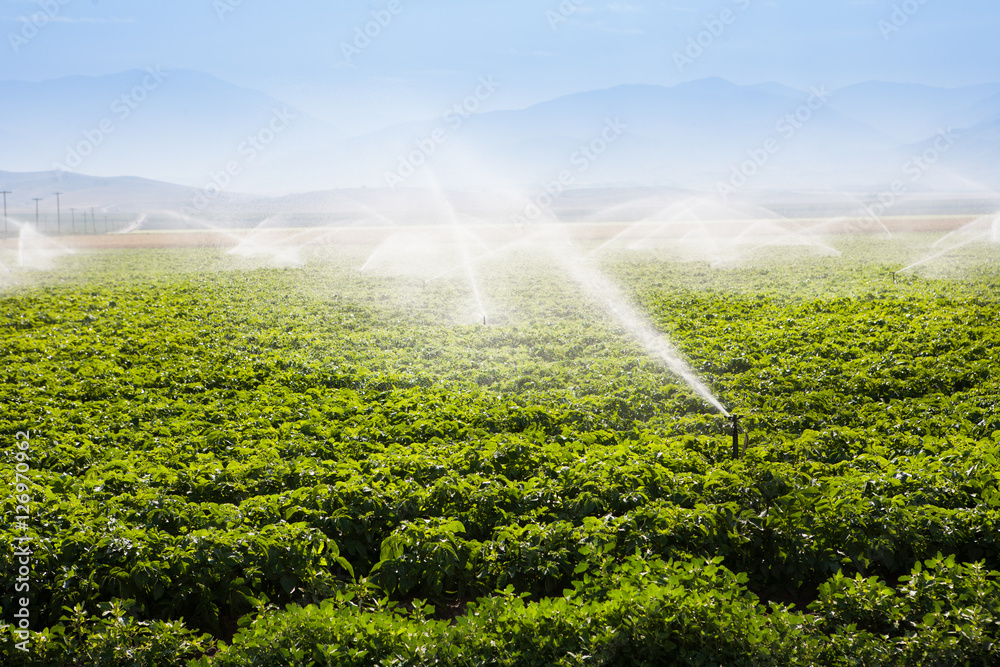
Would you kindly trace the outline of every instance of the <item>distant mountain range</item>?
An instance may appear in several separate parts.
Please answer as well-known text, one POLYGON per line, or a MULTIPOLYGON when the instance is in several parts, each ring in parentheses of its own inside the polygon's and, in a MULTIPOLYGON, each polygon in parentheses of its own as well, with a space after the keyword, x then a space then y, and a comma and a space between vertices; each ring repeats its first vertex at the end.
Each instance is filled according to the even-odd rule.
MULTIPOLYGON (((171 183, 135 177, 98 177, 61 171, 15 173, 0 171, 0 189, 11 191, 7 198, 11 216, 33 209, 33 199, 37 197, 45 201, 43 211, 54 210, 54 192, 60 192, 65 212, 70 206, 82 209, 93 207, 104 209, 110 206, 125 211, 166 210, 177 209, 192 201, 196 193, 196 189, 171 183)), ((247 199, 246 195, 236 194, 235 199, 247 199)))
MULTIPOLYGON (((0 170, 32 172, 60 169, 107 176, 130 175, 205 188, 231 164, 265 179, 283 155, 302 154, 319 145, 330 145, 342 138, 334 129, 300 111, 262 93, 239 87, 202 73, 184 70, 164 71, 150 69, 100 77, 76 76, 40 82, 0 82, 0 170)), ((259 186, 248 178, 248 190, 259 186)), ((230 176, 230 188, 239 176, 230 176)))
MULTIPOLYGON (((475 100, 436 119, 400 124, 361 136, 346 137, 334 127, 258 91, 241 88, 199 72, 146 70, 101 77, 73 77, 41 82, 0 81, 0 168, 9 172, 68 172, 41 182, 60 177, 59 188, 70 188, 75 174, 126 175, 187 186, 188 190, 141 181, 114 181, 115 192, 96 193, 93 199, 157 203, 200 200, 207 205, 246 199, 240 193, 280 194, 362 187, 429 187, 517 190, 540 197, 578 187, 670 187, 740 196, 765 189, 877 192, 900 182, 907 192, 936 191, 990 192, 1000 187, 1000 83, 945 89, 912 84, 867 82, 832 91, 823 88, 801 91, 776 84, 739 86, 720 79, 706 79, 673 86, 629 85, 565 96, 520 110, 473 113, 475 100)), ((15 188, 8 173, 0 189, 15 188)))

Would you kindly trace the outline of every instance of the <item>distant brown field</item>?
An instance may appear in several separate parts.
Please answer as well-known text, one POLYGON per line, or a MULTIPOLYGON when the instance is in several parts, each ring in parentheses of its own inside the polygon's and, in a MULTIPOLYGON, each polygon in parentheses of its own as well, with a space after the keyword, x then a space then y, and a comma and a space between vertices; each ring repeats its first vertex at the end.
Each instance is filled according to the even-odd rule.
MULTIPOLYGON (((57 242, 72 249, 176 248, 235 247, 246 239, 259 246, 309 246, 368 245, 381 242, 394 232, 424 233, 430 236, 451 237, 451 228, 447 226, 367 227, 345 227, 290 228, 211 230, 143 231, 124 234, 89 235, 57 236, 57 242)), ((903 216, 882 218, 882 222, 890 232, 946 232, 956 230, 979 216, 961 215, 957 216, 903 216)), ((630 227, 630 223, 613 222, 603 223, 569 223, 572 236, 578 241, 603 241, 623 233, 630 227)), ((471 228, 484 240, 502 242, 513 240, 531 229, 518 229, 511 225, 478 225, 471 228)), ((824 233, 857 233, 857 221, 826 221, 822 219, 796 220, 802 227, 825 226, 824 233)), ((747 227, 748 220, 720 220, 707 223, 719 237, 734 236, 747 227)), ((9 238, 1 246, 11 250, 17 247, 17 238, 9 238)), ((660 235, 670 237, 670 229, 665 229, 660 235)), ((864 231, 876 232, 882 229, 869 229, 864 231)), ((677 237, 684 233, 677 230, 677 237)))

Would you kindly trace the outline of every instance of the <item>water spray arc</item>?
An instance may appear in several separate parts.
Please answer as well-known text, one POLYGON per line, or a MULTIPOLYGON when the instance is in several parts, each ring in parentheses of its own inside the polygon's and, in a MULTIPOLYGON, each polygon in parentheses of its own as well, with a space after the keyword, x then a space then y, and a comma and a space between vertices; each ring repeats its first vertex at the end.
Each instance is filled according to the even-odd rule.
POLYGON ((970 239, 930 255, 896 272, 898 274, 904 273, 943 256, 955 250, 969 245, 978 241, 984 240, 989 237, 989 232, 984 232, 970 239))
POLYGON ((74 252, 59 242, 40 233, 31 224, 14 221, 19 227, 17 254, 19 267, 32 269, 45 270, 53 268, 53 262, 56 258, 71 254, 74 252))
MULTIPOLYGON (((483 253, 471 258, 472 263, 477 263, 497 256, 509 250, 528 243, 536 237, 539 233, 534 233, 527 236, 505 244, 495 249, 489 249, 483 253)), ((464 268, 463 264, 459 263, 432 276, 423 281, 425 290, 428 284, 441 279, 451 274, 464 268)))
POLYGON ((8 230, 7 198, 7 194, 12 194, 12 192, 4 190, 0 192, 3 196, 4 214, 4 238, 6 239, 9 233, 8 230))
POLYGON ((142 227, 148 217, 148 214, 143 213, 134 221, 123 228, 113 232, 113 234, 122 235, 129 234, 136 231, 142 227))
POLYGON ((478 316, 482 319, 483 325, 487 325, 487 314, 482 297, 479 281, 474 268, 474 262, 468 244, 468 236, 473 236, 476 242, 488 252, 489 248, 467 230, 463 230, 455 208, 451 203, 438 183, 436 178, 431 173, 431 179, 435 186, 433 191, 448 218, 453 238, 458 250, 460 263, 463 268, 469 282, 475 304, 478 310, 478 316))
POLYGON ((468 279, 475 303, 484 326, 487 324, 487 315, 482 298, 477 277, 475 273, 472 259, 466 241, 464 237, 465 233, 460 227, 457 220, 453 214, 453 232, 458 248, 462 264, 468 279))
POLYGON ((61 235, 61 199, 62 192, 54 192, 57 202, 57 235, 61 235))
POLYGON ((947 233, 931 245, 931 252, 926 256, 898 271, 899 274, 909 271, 957 250, 975 243, 983 243, 996 242, 998 231, 1000 227, 1000 215, 987 215, 978 217, 960 228, 947 233))
POLYGON ((575 252, 566 240, 557 240, 550 248, 575 282, 579 285, 626 329, 630 336, 641 344, 649 354, 663 362, 667 368, 686 383, 696 394, 726 417, 732 416, 729 412, 690 367, 670 341, 650 323, 621 291, 597 269, 575 252))

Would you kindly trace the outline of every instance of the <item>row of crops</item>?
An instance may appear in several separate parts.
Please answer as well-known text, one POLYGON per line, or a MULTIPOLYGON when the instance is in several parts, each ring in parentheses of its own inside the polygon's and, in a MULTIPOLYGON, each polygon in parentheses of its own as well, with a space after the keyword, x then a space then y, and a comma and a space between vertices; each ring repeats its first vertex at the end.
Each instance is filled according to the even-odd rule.
POLYGON ((225 262, 206 250, 98 254, 0 298, 0 450, 5 484, 15 488, 20 433, 30 433, 28 520, 15 524, 17 494, 4 497, 2 543, 3 649, 11 664, 327 665, 993 664, 1000 660, 1000 355, 998 277, 990 269, 969 280, 893 280, 874 262, 808 257, 720 271, 629 255, 606 265, 727 404, 746 416, 751 445, 743 459, 733 460, 724 421, 648 358, 557 272, 532 258, 482 269, 490 292, 505 296, 493 327, 461 322, 467 293, 459 279, 426 288, 412 278, 359 276, 349 256, 312 261, 303 269, 218 270, 225 262), (14 612, 22 607, 15 550, 30 537, 30 640, 22 652, 14 612))

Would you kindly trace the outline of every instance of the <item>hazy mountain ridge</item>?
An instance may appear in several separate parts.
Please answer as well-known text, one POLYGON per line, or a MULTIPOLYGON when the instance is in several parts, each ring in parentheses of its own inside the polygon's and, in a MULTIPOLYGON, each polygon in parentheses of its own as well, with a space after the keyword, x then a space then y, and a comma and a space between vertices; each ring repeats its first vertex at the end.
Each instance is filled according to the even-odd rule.
POLYGON ((108 175, 133 175, 203 187, 229 163, 266 162, 268 150, 280 144, 282 151, 301 152, 321 141, 329 143, 341 138, 335 129, 263 93, 230 84, 203 73, 185 70, 167 71, 154 68, 100 77, 77 76, 35 83, 0 81, 0 169, 25 172, 59 169, 108 175), (249 138, 258 139, 259 149, 246 142, 249 138))
MULTIPOLYGON (((43 199, 43 212, 50 213, 55 212, 55 192, 61 193, 64 214, 71 206, 82 209, 93 207, 103 210, 121 210, 135 212, 178 209, 190 205, 198 190, 187 186, 133 176, 113 177, 101 177, 62 171, 24 172, 19 173, 0 171, 0 189, 11 191, 7 196, 10 215, 23 214, 34 210, 33 197, 43 199)), ((250 197, 237 193, 227 193, 227 202, 243 200, 250 197)))
POLYGON ((927 138, 946 126, 965 127, 979 123, 991 115, 1000 113, 1000 84, 984 84, 954 88, 938 88, 917 84, 905 84, 873 81, 852 85, 835 91, 830 105, 844 114, 879 130, 902 144, 914 143, 927 138), (992 97, 997 99, 995 110, 985 108, 977 113, 976 107, 992 97))
POLYGON ((127 174, 185 185, 222 200, 239 191, 272 194, 359 187, 515 188, 537 192, 563 177, 566 187, 669 187, 713 191, 729 188, 736 193, 773 189, 878 189, 900 177, 916 151, 934 143, 937 130, 954 126, 960 139, 939 162, 958 178, 927 175, 914 188, 955 187, 956 183, 987 190, 999 187, 1000 142, 995 136, 1000 117, 1000 83, 949 89, 871 81, 833 91, 820 87, 805 92, 774 83, 740 86, 718 78, 665 86, 634 84, 567 95, 521 109, 476 114, 454 113, 424 121, 399 124, 347 139, 334 128, 258 91, 244 89, 199 72, 150 69, 103 77, 73 77, 38 83, 0 81, 0 170, 38 172, 61 168, 82 173, 127 174))

